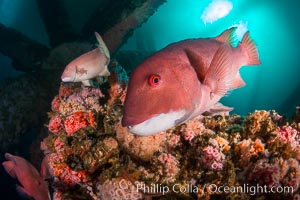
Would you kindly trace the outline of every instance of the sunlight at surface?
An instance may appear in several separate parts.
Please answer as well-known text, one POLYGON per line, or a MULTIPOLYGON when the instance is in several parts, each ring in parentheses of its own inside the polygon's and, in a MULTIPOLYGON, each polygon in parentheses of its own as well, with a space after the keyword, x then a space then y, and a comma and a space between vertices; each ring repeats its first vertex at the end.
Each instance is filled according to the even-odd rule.
POLYGON ((22 12, 22 7, 24 2, 13 0, 2 0, 0 6, 0 19, 1 23, 7 26, 11 26, 11 25, 16 23, 17 21, 18 13, 22 12))
POLYGON ((156 51, 161 49, 167 45, 178 41, 193 38, 204 38, 217 36, 225 30, 233 26, 238 27, 236 31, 237 38, 240 42, 246 30, 250 32, 250 36, 257 46, 260 58, 262 64, 256 67, 242 67, 240 71, 242 77, 246 83, 246 86, 232 91, 228 97, 222 98, 222 103, 227 106, 231 106, 235 108, 233 112, 240 114, 246 114, 256 109, 275 109, 282 113, 289 113, 294 112, 295 106, 299 104, 300 98, 300 83, 299 76, 300 72, 299 63, 299 40, 300 30, 298 25, 300 20, 294 20, 298 17, 297 6, 291 4, 265 0, 260 1, 230 0, 233 6, 231 10, 227 15, 211 24, 208 19, 206 26, 200 18, 212 0, 172 0, 160 7, 156 13, 144 24, 140 27, 122 48, 125 50, 156 51))
POLYGON ((228 15, 231 10, 232 10, 233 6, 231 2, 226 0, 213 0, 205 9, 201 16, 201 18, 204 24, 206 25, 207 22, 212 23, 217 20, 222 18, 228 15))
POLYGON ((233 27, 237 27, 236 32, 235 30, 236 38, 240 41, 241 41, 243 37, 243 36, 248 30, 248 21, 244 22, 243 21, 239 21, 238 23, 233 24, 232 28, 233 27))

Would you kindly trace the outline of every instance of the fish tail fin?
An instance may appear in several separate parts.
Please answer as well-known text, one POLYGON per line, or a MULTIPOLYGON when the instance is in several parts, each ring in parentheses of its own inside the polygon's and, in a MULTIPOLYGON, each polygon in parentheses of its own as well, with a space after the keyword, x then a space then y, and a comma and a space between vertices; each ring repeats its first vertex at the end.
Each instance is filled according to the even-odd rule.
POLYGON ((242 87, 246 85, 239 72, 238 71, 234 79, 232 84, 231 89, 234 89, 242 87))
POLYGON ((259 59, 258 51, 256 46, 252 39, 251 39, 249 35, 249 31, 244 34, 241 44, 240 42, 238 47, 240 47, 247 57, 247 65, 257 65, 261 64, 261 63, 259 59))
MULTIPOLYGON (((240 44, 239 42, 238 48, 240 48, 242 52, 245 56, 246 58, 245 65, 259 65, 260 63, 258 51, 256 46, 252 39, 251 39, 249 35, 249 31, 245 33, 241 42, 240 44)), ((245 83, 240 74, 239 71, 240 66, 238 66, 237 72, 237 73, 231 86, 231 89, 234 89, 242 87, 246 84, 245 83)))

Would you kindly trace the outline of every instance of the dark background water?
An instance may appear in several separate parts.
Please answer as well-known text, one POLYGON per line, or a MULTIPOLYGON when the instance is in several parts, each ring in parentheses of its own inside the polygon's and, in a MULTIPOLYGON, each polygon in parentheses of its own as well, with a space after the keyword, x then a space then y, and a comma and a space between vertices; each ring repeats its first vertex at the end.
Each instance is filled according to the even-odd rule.
MULTIPOLYGON (((0 198, 4 200, 9 199, 14 200, 21 199, 21 198, 18 193, 17 194, 16 187, 17 181, 13 179, 6 173, 5 172, 2 166, 1 165, 0 174, 0 193, 1 197, 0 198)), ((1 162, 5 161, 4 155, 0 155, 0 162, 3 163, 1 162)))
MULTIPOLYGON (((0 199, 7 200, 12 200, 23 199, 22 196, 26 199, 24 195, 19 194, 16 190, 16 184, 20 185, 20 184, 17 179, 12 179, 9 174, 6 173, 4 169, 1 164, 0 169, 0 199)), ((22 141, 18 147, 17 148, 8 150, 9 152, 13 152, 18 155, 28 160, 30 160, 30 147, 34 139, 36 134, 36 130, 32 129, 27 131, 29 132, 22 137, 21 136, 21 141, 22 141)), ((4 158, 4 154, 0 154, 0 163, 1 163, 7 160, 4 158)))
MULTIPOLYGON (((258 47, 262 64, 258 67, 245 67, 241 69, 241 73, 247 85, 243 88, 233 91, 226 97, 221 100, 225 105, 235 107, 234 112, 243 115, 256 109, 274 109, 283 114, 290 114, 294 112, 295 106, 300 105, 300 52, 299 48, 300 40, 300 18, 299 14, 300 2, 291 0, 282 1, 266 0, 255 1, 251 0, 231 0, 232 8, 226 16, 212 23, 208 22, 206 24, 202 21, 201 17, 206 7, 213 1, 207 0, 169 0, 166 4, 162 5, 154 15, 144 24, 136 30, 134 34, 120 50, 156 51, 173 42, 189 38, 208 37, 213 37, 219 34, 231 26, 238 26, 238 37, 240 38, 245 31, 249 30, 251 35, 258 47)), ((43 44, 48 45, 48 39, 46 31, 38 12, 35 0, 0 0, 0 23, 18 30, 43 44)), ((64 0, 67 9, 75 29, 79 30, 98 1, 64 0)), ((14 77, 21 73, 13 69, 11 65, 11 60, 0 53, 0 81, 1 87, 5 87, 3 80, 9 77, 14 77)), ((10 199, 17 199, 15 192, 15 182, 6 175, 0 166, 0 195, 6 195, 12 193, 10 199)), ((24 142, 25 146, 17 151, 28 159, 29 150, 26 145, 31 142, 24 142)), ((0 161, 3 162, 3 155, 0 155, 0 161)))

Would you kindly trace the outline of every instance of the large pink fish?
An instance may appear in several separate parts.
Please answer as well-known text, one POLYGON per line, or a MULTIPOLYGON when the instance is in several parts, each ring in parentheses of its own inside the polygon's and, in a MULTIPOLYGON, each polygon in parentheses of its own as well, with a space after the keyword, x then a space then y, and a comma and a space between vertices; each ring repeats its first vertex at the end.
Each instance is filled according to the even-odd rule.
POLYGON ((246 65, 256 65, 260 64, 257 49, 255 45, 249 36, 249 32, 245 33, 244 37, 237 47, 233 47, 234 35, 236 28, 230 28, 217 37, 211 38, 190 39, 171 44, 148 58, 144 61, 132 72, 129 83, 126 98, 124 103, 122 125, 128 127, 130 132, 140 135, 149 135, 166 130, 204 113, 227 113, 233 109, 219 104, 219 100, 231 90, 244 86, 245 84, 240 75, 239 68, 246 65))
POLYGON ((8 161, 3 162, 2 164, 7 172, 8 173, 9 173, 11 177, 16 178, 17 178, 22 185, 23 186, 17 186, 17 189, 20 193, 33 198, 36 200, 50 200, 50 198, 47 184, 46 183, 40 175, 39 173, 33 165, 23 158, 21 157, 12 155, 6 152, 5 157, 8 161))

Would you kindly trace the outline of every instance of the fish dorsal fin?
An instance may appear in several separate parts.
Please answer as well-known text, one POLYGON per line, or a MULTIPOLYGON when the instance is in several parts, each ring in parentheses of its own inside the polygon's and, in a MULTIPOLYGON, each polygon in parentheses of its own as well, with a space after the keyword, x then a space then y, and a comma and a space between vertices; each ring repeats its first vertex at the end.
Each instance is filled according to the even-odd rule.
POLYGON ((205 77, 206 70, 205 68, 205 64, 203 60, 200 56, 201 55, 197 55, 197 53, 189 49, 186 49, 184 50, 191 65, 194 69, 196 72, 197 76, 201 83, 202 83, 205 77))
POLYGON ((212 60, 203 83, 204 84, 210 87, 211 91, 211 99, 213 94, 221 96, 224 96, 230 89, 231 84, 234 77, 231 77, 232 65, 231 67, 232 63, 230 57, 230 51, 229 47, 225 45, 221 45, 215 54, 212 60))
POLYGON ((234 45, 236 41, 236 37, 235 32, 237 28, 238 27, 232 27, 226 30, 214 39, 220 42, 225 43, 232 46, 234 45))
POLYGON ((99 34, 100 33, 95 32, 95 35, 99 44, 99 48, 102 53, 108 58, 108 64, 110 59, 110 54, 108 49, 102 38, 99 34))

